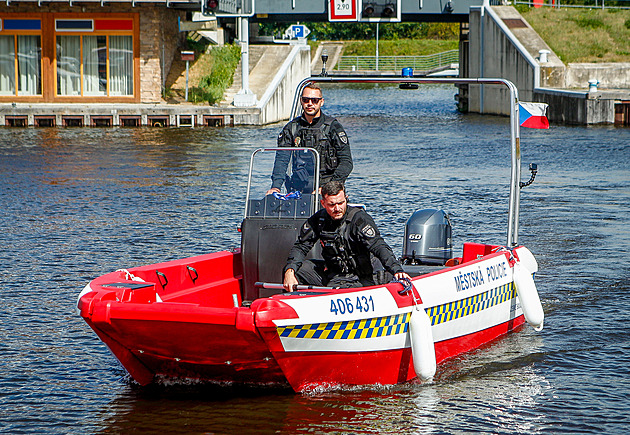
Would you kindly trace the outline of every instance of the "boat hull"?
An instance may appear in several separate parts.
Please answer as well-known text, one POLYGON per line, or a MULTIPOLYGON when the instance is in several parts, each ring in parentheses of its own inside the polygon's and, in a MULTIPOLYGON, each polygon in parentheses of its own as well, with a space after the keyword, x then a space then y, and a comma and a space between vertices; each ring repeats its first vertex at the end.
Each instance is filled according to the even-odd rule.
MULTIPOLYGON (((351 385, 389 385, 398 384, 413 380, 417 377, 414 367, 411 347, 368 352, 341 353, 337 352, 274 352, 274 356, 292 387, 295 391, 300 392, 351 385)), ((463 336, 435 343, 436 360, 438 364, 457 356, 478 348, 512 331, 516 330, 524 324, 523 315, 499 325, 463 336)))
POLYGON ((111 329, 100 323, 88 323, 106 344, 135 380, 143 386, 164 379, 192 381, 210 381, 219 383, 266 384, 286 384, 286 380, 274 358, 260 338, 255 333, 235 330, 234 325, 218 325, 210 323, 172 322, 165 320, 158 322, 147 322, 142 319, 112 319, 111 329))
POLYGON ((469 245, 463 252, 473 259, 413 279, 413 290, 405 293, 399 283, 355 289, 326 290, 280 294, 255 300, 250 306, 241 306, 240 252, 224 252, 115 272, 96 279, 89 284, 79 298, 78 307, 81 315, 137 382, 143 385, 166 380, 267 385, 290 385, 296 392, 347 385, 396 384, 414 379, 413 351, 409 333, 409 320, 414 309, 424 309, 430 319, 436 362, 440 363, 481 346, 521 326, 525 321, 513 283, 511 254, 485 245, 469 245), (476 259, 473 251, 482 251, 476 259))

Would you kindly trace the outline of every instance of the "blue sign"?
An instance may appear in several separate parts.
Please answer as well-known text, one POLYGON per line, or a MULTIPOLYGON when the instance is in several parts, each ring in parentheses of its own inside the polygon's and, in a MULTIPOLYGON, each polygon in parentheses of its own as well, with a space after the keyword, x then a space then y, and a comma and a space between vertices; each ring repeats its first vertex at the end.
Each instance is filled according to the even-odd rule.
POLYGON ((303 25, 292 25, 291 27, 293 35, 296 38, 303 38, 306 36, 305 33, 305 26, 303 25))
POLYGON ((297 24, 295 25, 291 25, 285 32, 285 34, 288 38, 293 39, 298 39, 305 38, 310 34, 310 30, 304 25, 297 24))

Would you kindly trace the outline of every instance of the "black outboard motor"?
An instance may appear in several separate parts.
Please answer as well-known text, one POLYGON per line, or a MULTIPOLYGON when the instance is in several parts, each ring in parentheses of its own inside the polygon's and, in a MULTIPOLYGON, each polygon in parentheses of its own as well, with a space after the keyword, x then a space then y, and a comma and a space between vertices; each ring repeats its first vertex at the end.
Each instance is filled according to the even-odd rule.
POLYGON ((401 259, 404 265, 444 265, 448 260, 452 258, 452 229, 449 217, 444 211, 435 209, 426 209, 422 210, 417 210, 408 220, 405 227, 405 237, 403 245, 403 255, 401 259))

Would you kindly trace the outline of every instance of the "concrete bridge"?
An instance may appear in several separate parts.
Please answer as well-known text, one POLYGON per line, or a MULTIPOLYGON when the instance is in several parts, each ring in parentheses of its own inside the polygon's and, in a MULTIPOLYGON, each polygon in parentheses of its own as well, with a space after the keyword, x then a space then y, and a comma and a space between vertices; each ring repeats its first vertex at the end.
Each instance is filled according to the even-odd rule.
POLYGON ((358 0, 322 0, 318 1, 306 0, 242 0, 246 2, 253 2, 253 4, 244 4, 244 10, 252 10, 252 19, 258 22, 265 21, 285 21, 289 22, 304 21, 323 21, 394 22, 466 22, 471 7, 483 5, 483 0, 358 0), (342 12, 335 14, 334 9, 342 12))

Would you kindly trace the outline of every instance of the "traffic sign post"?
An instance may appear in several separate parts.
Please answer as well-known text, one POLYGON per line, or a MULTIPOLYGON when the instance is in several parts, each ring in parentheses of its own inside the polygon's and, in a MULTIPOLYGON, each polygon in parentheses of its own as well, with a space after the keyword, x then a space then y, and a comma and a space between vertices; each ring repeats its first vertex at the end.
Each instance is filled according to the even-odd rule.
POLYGON ((358 15, 357 0, 330 0, 328 10, 328 20, 331 22, 342 22, 344 21, 349 22, 358 20, 358 15))
POLYGON ((188 95, 189 85, 188 87, 189 79, 189 62, 194 60, 195 55, 194 51, 181 51, 181 59, 186 62, 186 72, 185 93, 185 101, 188 101, 188 95))

